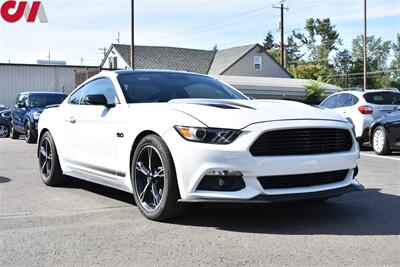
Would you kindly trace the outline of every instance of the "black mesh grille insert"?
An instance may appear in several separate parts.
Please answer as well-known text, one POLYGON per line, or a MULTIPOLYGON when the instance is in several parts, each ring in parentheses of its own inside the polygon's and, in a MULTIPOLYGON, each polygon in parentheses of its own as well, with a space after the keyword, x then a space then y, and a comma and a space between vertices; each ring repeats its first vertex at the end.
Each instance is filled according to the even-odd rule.
POLYGON ((311 129, 292 129, 267 132, 261 135, 251 147, 250 151, 253 156, 272 156, 295 155, 302 155, 319 154, 341 152, 350 150, 353 144, 351 134, 348 130, 328 128, 313 128, 311 129))
POLYGON ((345 180, 349 170, 341 170, 337 171, 319 173, 305 174, 295 175, 273 176, 257 177, 258 180, 264 189, 276 189, 291 188, 313 186, 334 183, 339 182, 345 180))

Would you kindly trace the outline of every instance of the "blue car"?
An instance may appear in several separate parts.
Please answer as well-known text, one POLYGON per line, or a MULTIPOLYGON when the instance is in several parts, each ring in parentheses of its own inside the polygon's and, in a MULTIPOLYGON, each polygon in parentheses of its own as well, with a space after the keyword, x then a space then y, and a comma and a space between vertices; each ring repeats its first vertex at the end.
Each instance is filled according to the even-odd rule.
POLYGON ((27 143, 35 143, 37 139, 37 127, 40 116, 46 106, 61 104, 68 95, 64 93, 48 92, 28 92, 26 93, 20 93, 17 98, 14 106, 11 110, 11 116, 10 135, 12 139, 18 139, 21 134, 25 134, 25 139, 27 143))
POLYGON ((11 120, 11 110, 6 110, 8 109, 3 110, 0 106, 0 138, 4 138, 8 137, 10 132, 9 128, 11 120))

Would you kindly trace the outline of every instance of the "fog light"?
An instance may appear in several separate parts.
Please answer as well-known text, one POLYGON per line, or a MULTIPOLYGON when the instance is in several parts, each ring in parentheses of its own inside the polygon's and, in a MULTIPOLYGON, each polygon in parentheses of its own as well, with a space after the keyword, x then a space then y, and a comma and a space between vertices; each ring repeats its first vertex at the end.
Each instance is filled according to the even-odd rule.
POLYGON ((235 172, 229 171, 213 171, 205 175, 199 185, 197 190, 212 191, 222 191, 231 192, 238 191, 246 187, 241 172, 233 171, 235 172))
POLYGON ((208 176, 243 176, 243 174, 239 171, 220 170, 214 170, 207 173, 205 174, 208 176))

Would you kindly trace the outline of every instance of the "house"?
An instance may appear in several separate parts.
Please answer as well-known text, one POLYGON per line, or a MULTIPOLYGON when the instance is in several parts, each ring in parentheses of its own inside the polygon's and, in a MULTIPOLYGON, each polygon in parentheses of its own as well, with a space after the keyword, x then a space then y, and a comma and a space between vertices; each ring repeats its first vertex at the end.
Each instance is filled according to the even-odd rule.
MULTIPOLYGON (((293 78, 290 74, 266 52, 262 46, 258 44, 247 45, 220 50, 205 50, 170 47, 148 46, 135 46, 135 68, 140 69, 161 69, 183 71, 212 75, 222 75, 237 76, 260 77, 287 78, 293 78)), ((127 45, 112 44, 101 64, 101 68, 114 69, 125 69, 130 68, 130 61, 131 47, 127 45)))

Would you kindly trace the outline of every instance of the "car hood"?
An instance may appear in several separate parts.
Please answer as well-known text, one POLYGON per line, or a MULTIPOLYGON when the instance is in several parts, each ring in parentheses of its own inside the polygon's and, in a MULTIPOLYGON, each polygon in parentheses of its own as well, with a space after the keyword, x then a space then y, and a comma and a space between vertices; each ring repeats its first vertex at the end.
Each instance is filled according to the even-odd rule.
POLYGON ((288 120, 330 120, 348 122, 343 116, 329 110, 292 101, 274 100, 214 100, 192 99, 181 99, 177 100, 173 100, 169 102, 173 109, 187 114, 197 119, 209 127, 237 129, 242 129, 252 124, 262 122, 288 120))

